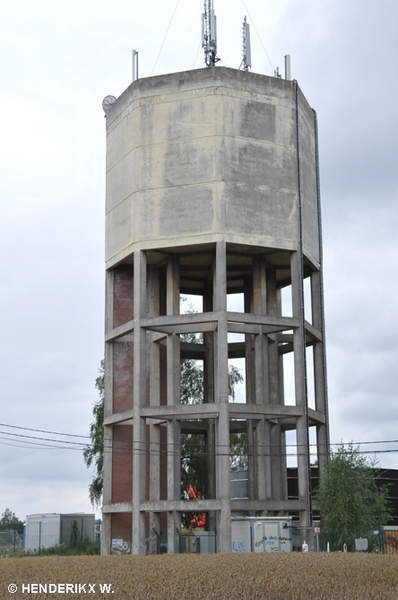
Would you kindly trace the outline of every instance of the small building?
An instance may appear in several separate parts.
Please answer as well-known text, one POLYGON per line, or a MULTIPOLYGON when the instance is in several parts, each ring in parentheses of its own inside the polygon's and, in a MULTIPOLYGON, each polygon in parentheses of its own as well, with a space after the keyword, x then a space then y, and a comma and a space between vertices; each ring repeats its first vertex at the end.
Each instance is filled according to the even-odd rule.
POLYGON ((83 541, 94 541, 95 537, 95 515, 82 513, 63 514, 51 513, 27 515, 26 520, 24 543, 24 551, 33 551, 62 544, 69 546, 71 544, 72 528, 75 521, 77 528, 77 545, 83 541))
POLYGON ((292 552, 292 519, 289 517, 240 517, 231 519, 232 552, 292 552))

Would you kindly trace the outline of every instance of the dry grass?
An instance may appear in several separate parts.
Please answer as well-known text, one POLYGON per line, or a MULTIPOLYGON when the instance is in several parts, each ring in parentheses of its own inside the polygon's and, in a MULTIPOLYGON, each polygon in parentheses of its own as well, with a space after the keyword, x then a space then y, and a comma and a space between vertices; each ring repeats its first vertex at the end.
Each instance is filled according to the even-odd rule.
POLYGON ((110 597, 114 600, 162 600, 201 599, 232 600, 236 599, 313 600, 371 600, 398 599, 398 556, 331 553, 291 554, 234 554, 204 555, 120 556, 44 557, 6 558, 0 559, 0 600, 11 599, 68 598, 96 598, 110 597), (42 593, 22 592, 21 585, 53 583, 86 584, 86 593, 42 593), (99 583, 112 584, 112 593, 101 594, 99 583), (7 586, 11 583, 18 584, 18 590, 14 595, 7 592, 7 586), (89 583, 95 584, 95 595, 89 593, 89 583))

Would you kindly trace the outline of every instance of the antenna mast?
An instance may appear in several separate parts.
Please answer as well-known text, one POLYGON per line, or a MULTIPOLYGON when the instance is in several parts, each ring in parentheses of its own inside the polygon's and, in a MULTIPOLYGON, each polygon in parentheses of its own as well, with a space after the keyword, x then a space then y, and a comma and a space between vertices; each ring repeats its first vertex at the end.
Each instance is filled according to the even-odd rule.
POLYGON ((220 60, 217 56, 217 31, 216 18, 213 5, 213 0, 204 0, 204 12, 202 15, 202 45, 205 55, 205 62, 207 67, 212 67, 220 60))
POLYGON ((250 34, 250 26, 247 22, 246 15, 242 25, 242 41, 243 57, 242 61, 241 66, 243 66, 243 70, 248 71, 251 66, 251 57, 250 34))

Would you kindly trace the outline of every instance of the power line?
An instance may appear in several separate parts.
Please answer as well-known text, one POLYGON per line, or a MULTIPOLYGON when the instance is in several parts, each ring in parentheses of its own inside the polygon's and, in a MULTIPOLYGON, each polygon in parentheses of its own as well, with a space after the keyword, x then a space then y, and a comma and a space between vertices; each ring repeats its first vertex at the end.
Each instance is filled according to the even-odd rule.
MULTIPOLYGON (((308 454, 305 452, 277 452, 268 450, 252 452, 243 450, 239 452, 232 452, 229 450, 223 451, 221 446, 216 446, 215 450, 202 451, 200 450, 186 452, 172 449, 178 444, 163 443, 159 442, 149 442, 149 444, 166 447, 164 449, 148 448, 148 443, 144 442, 140 443, 141 447, 137 447, 137 442, 130 440, 124 443, 118 442, 112 445, 104 445, 103 450, 104 454, 112 453, 116 455, 132 456, 134 454, 149 455, 159 453, 164 455, 166 454, 179 455, 183 458, 181 459, 212 455, 216 457, 223 456, 229 456, 232 458, 247 457, 278 457, 297 458, 308 454)), ((87 448, 90 449, 90 445, 85 446, 77 444, 77 446, 48 444, 44 443, 46 440, 51 441, 49 438, 37 438, 31 437, 27 440, 26 437, 20 442, 28 445, 15 444, 11 443, 9 438, 1 438, 0 444, 27 449, 76 450, 83 451, 87 448)), ((398 453, 398 448, 393 449, 379 450, 360 450, 359 453, 373 455, 377 454, 398 453)), ((309 456, 317 459, 317 453, 310 448, 309 456)), ((59 444, 65 443, 60 440, 59 444)))
MULTIPOLYGON (((78 441, 60 440, 53 438, 0 431, 1 435, 9 437, 0 437, 0 444, 29 449, 84 450, 93 448, 93 444, 87 444, 78 441), (9 443, 20 440, 21 444, 9 443)), ((160 451, 160 454, 181 454, 180 442, 172 443, 165 441, 158 441, 148 440, 139 443, 142 447, 138 449, 136 440, 131 439, 123 442, 119 440, 109 444, 105 441, 103 445, 103 453, 130 455, 134 452, 145 454, 160 451), (173 451, 174 446, 179 451, 173 451)), ((217 445, 214 451, 190 451, 186 456, 194 457, 212 455, 217 456, 248 457, 284 456, 291 458, 307 455, 307 451, 301 453, 300 448, 305 445, 285 444, 286 452, 276 452, 272 450, 270 444, 257 445, 257 452, 250 452, 243 450, 231 453, 229 445, 217 445), (289 449, 296 449, 296 451, 289 452, 289 449)), ((74 434, 31 428, 0 423, 0 426, 31 432, 87 439, 91 437, 74 434)), ((351 445, 355 446, 398 443, 398 439, 382 440, 355 442, 342 442, 330 444, 337 447, 351 445)), ((370 455, 398 453, 398 448, 390 448, 388 449, 373 449, 365 450, 359 449, 359 454, 370 455)), ((309 455, 317 458, 316 443, 309 444, 309 455)), ((198 442, 186 440, 185 446, 194 445, 198 442)))
MULTIPOLYGON (((21 426, 17 426, 4 423, 0 423, 0 427, 6 427, 20 430, 31 431, 35 433, 46 433, 52 435, 57 435, 64 436, 87 439, 91 439, 91 436, 88 435, 74 434, 49 430, 45 430, 37 428, 32 428, 21 426)), ((342 441, 329 444, 332 446, 344 446, 351 445, 356 446, 360 445, 377 444, 398 443, 398 439, 391 439, 389 440, 370 440, 354 442, 355 441, 345 442, 342 441)), ((167 442, 152 442, 152 441, 148 443, 155 444, 161 444, 166 446, 167 442)), ((295 447, 300 445, 292 444, 286 444, 286 447, 295 447)), ((312 446, 316 446, 316 442, 309 445, 312 446)), ((41 439, 47 439, 46 437, 41 439)))
MULTIPOLYGON (((48 449, 65 450, 77 450, 81 451, 83 449, 81 448, 56 446, 54 445, 40 443, 30 442, 25 443, 30 445, 24 445, 2 441, 0 441, 0 445, 10 446, 13 447, 25 449, 48 450, 48 449)), ((0 438, 1 440, 5 438, 0 438)))
POLYGON ((66 436, 71 437, 90 438, 90 436, 88 435, 82 435, 66 433, 52 431, 33 428, 18 426, 6 424, 4 423, 0 423, 1 428, 2 427, 6 427, 16 429, 42 433, 46 433, 54 435, 66 436))
POLYGON ((175 8, 168 26, 162 43, 158 54, 153 68, 151 73, 151 77, 152 76, 156 67, 159 58, 161 53, 168 34, 170 28, 176 12, 179 4, 180 0, 177 0, 177 2, 175 6, 175 8))
POLYGON ((24 434, 10 433, 3 431, 0 430, 0 434, 1 434, 14 437, 26 439, 37 440, 49 442, 53 442, 66 444, 71 445, 77 445, 80 447, 84 447, 84 446, 83 442, 77 442, 65 440, 59 440, 52 438, 46 438, 37 436, 33 436, 24 434))

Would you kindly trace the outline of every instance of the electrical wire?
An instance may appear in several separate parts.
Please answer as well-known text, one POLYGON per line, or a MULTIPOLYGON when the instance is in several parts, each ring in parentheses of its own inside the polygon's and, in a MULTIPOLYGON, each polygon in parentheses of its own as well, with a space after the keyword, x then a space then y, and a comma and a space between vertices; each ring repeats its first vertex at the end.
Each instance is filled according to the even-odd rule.
MULTIPOLYGON (((201 45, 201 43, 199 43, 195 58, 194 63, 192 69, 195 69, 196 62, 199 52, 201 45)), ((204 64, 206 63, 202 63, 202 67, 203 65, 204 64)))
POLYGON ((175 8, 168 26, 162 43, 158 54, 153 68, 151 73, 151 77, 152 76, 156 67, 159 58, 163 48, 165 42, 169 31, 176 12, 179 4, 180 0, 177 0, 177 2, 175 8))
MULTIPOLYGON (((74 434, 49 430, 45 430, 36 428, 32 428, 21 426, 12 425, 4 423, 0 423, 0 427, 6 427, 21 430, 31 431, 37 433, 47 433, 51 435, 56 435, 87 439, 91 439, 91 436, 88 435, 74 434)), ((392 439, 388 440, 370 440, 354 442, 354 441, 346 442, 342 442, 342 441, 329 444, 332 446, 347 446, 351 445, 355 446, 360 445, 375 444, 379 444, 398 443, 398 439, 392 439)), ((154 444, 158 444, 162 445, 171 444, 168 442, 152 442, 152 441, 148 443, 154 444)), ((294 444, 286 444, 286 447, 297 447, 300 445, 294 444)), ((312 446, 316 446, 316 442, 309 445, 312 446)), ((49 438, 38 438, 47 440, 49 438)))
MULTIPOLYGON (((297 458, 301 456, 307 456, 307 452, 289 452, 261 451, 261 447, 258 452, 248 452, 243 450, 240 452, 230 452, 229 447, 226 451, 222 451, 222 447, 218 446, 214 452, 208 451, 197 451, 181 452, 181 449, 175 450, 172 447, 180 444, 155 443, 153 444, 166 446, 164 449, 148 448, 148 442, 143 442, 139 444, 143 447, 138 447, 137 443, 130 440, 124 443, 118 442, 112 446, 104 444, 102 448, 104 454, 108 454, 130 456, 134 454, 146 455, 147 453, 152 454, 169 455, 187 457, 198 457, 212 455, 216 457, 229 456, 234 458, 263 457, 278 457, 297 458)), ((51 449, 74 450, 83 451, 92 447, 90 445, 66 446, 62 445, 46 444, 42 441, 20 440, 22 444, 11 444, 9 438, 0 438, 0 445, 5 445, 29 449, 51 449)), ((398 448, 393 449, 377 450, 359 450, 359 454, 366 455, 371 455, 397 453, 398 448)), ((317 459, 317 452, 310 450, 309 456, 317 459)))
POLYGON ((0 430, 0 434, 14 437, 26 439, 31 440, 36 440, 52 442, 61 443, 70 445, 75 445, 80 447, 84 447, 86 445, 82 443, 84 442, 77 442, 71 441, 59 440, 52 438, 45 438, 37 436, 32 436, 24 434, 9 433, 4 431, 0 430))
MULTIPOLYGON (((29 449, 46 450, 50 449, 61 450, 75 450, 82 451, 84 448, 65 447, 46 444, 42 444, 31 442, 25 442, 30 445, 15 444, 3 441, 0 441, 0 445, 16 447, 16 448, 29 449)), ((0 438, 1 440, 5 438, 0 438)))
MULTIPOLYGON (((79 450, 92 449, 93 445, 78 441, 58 440, 52 437, 37 436, 0 431, 0 444, 29 449, 46 449, 79 450), (25 445, 9 443, 18 441, 25 445)), ((181 455, 180 442, 155 441, 149 440, 140 443, 141 448, 138 447, 138 443, 132 439, 124 441, 114 440, 112 444, 104 440, 103 447, 104 453, 130 455, 134 452, 144 454, 153 452, 163 454, 181 455), (173 450, 175 446, 177 450, 173 450)), ((269 456, 278 457, 282 456, 291 457, 307 456, 307 451, 301 452, 299 448, 306 445, 285 444, 286 452, 280 452, 270 451, 270 444, 263 444, 257 445, 256 452, 249 452, 245 449, 238 452, 231 452, 228 444, 218 444, 211 454, 215 456, 250 457, 269 456), (289 449, 296 449, 290 453, 289 449)), ((88 436, 31 428, 0 423, 0 426, 14 429, 25 430, 37 433, 46 433, 53 435, 65 436, 79 438, 92 439, 88 436)), ((330 445, 335 447, 352 445, 358 447, 365 445, 392 444, 398 444, 398 439, 391 440, 381 440, 354 442, 341 442, 330 445)), ((365 455, 390 454, 398 452, 398 448, 364 450, 360 448, 359 453, 365 455)), ((192 457, 207 456, 209 452, 192 449, 188 454, 192 457)), ((309 444, 309 455, 317 458, 316 444, 309 444)), ((196 446, 198 442, 186 440, 185 446, 196 446)))
POLYGON ((44 433, 46 433, 56 435, 72 437, 77 437, 89 439, 91 437, 88 435, 82 435, 66 433, 52 431, 33 428, 19 426, 11 425, 3 423, 0 423, 0 427, 5 427, 22 430, 44 433))

